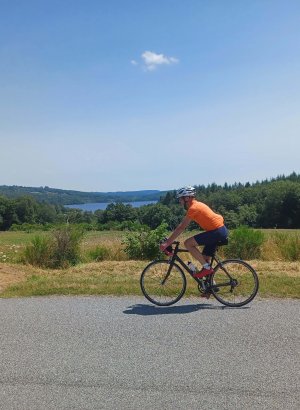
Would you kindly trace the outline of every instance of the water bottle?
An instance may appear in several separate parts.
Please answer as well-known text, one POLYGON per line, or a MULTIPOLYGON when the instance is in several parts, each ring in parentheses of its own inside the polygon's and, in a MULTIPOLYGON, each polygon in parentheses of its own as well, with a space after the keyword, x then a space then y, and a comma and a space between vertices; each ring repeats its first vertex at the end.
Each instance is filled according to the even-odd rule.
POLYGON ((187 263, 187 265, 192 272, 192 273, 196 273, 197 269, 194 264, 190 261, 187 263))

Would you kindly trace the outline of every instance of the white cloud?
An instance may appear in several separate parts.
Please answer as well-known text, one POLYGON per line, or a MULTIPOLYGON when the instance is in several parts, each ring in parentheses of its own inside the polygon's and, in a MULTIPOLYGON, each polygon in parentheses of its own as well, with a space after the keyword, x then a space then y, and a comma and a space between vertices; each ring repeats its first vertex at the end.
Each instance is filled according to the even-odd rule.
POLYGON ((135 60, 131 60, 131 64, 134 65, 138 65, 138 64, 135 60))
POLYGON ((159 65, 169 65, 178 63, 179 62, 178 58, 165 56, 164 54, 158 54, 154 52, 149 51, 145 51, 141 56, 143 60, 144 64, 144 68, 148 71, 152 71, 156 69, 159 65))

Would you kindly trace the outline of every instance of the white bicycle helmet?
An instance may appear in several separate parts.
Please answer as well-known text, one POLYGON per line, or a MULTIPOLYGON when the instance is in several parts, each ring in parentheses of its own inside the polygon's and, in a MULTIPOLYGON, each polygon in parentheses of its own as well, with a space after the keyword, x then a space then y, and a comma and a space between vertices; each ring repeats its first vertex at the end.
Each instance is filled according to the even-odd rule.
POLYGON ((177 190, 177 199, 183 197, 190 196, 194 197, 196 193, 196 191, 194 187, 190 186, 185 186, 187 187, 183 187, 177 190))

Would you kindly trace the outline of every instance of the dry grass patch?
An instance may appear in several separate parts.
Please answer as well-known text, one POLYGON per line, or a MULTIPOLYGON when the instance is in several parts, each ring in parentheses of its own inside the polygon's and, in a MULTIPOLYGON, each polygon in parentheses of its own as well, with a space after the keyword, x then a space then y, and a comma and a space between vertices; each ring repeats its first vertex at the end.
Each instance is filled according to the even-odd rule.
POLYGON ((256 260, 249 262, 258 273, 265 274, 271 274, 284 276, 291 277, 300 278, 300 262, 296 262, 274 261, 266 261, 256 260))
POLYGON ((83 256, 83 259, 88 258, 89 253, 99 247, 103 248, 107 251, 105 259, 112 261, 123 261, 128 260, 128 255, 124 251, 124 247, 122 244, 122 240, 125 233, 119 232, 107 232, 90 232, 86 233, 84 238, 81 244, 81 252, 83 256))
POLYGON ((27 276, 31 274, 33 270, 38 270, 28 266, 18 265, 14 264, 0 263, 0 293, 10 286, 14 285, 21 282, 25 281, 27 276))
POLYGON ((140 276, 141 270, 145 265, 145 261, 128 261, 124 262, 120 261, 102 261, 104 262, 95 263, 81 264, 69 269, 65 270, 65 274, 70 274, 73 276, 105 275, 118 276, 122 275, 129 276, 140 276))
POLYGON ((278 261, 282 260, 281 252, 280 251, 277 245, 274 241, 274 238, 269 234, 270 235, 266 235, 265 240, 263 243, 261 247, 261 253, 260 258, 261 260, 270 261, 278 261))

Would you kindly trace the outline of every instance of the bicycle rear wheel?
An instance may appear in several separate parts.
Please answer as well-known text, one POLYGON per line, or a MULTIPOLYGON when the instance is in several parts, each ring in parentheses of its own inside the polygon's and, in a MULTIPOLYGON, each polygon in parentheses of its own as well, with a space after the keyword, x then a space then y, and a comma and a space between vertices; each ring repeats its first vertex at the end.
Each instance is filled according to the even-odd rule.
POLYGON ((257 274, 251 266, 245 262, 240 260, 227 260, 217 265, 214 273, 211 277, 211 290, 215 298, 221 303, 227 306, 234 307, 239 307, 248 304, 256 295, 258 291, 259 283, 257 274))
POLYGON ((186 278, 182 270, 178 265, 174 264, 170 271, 170 263, 165 260, 151 262, 142 272, 140 281, 141 289, 145 297, 151 302, 159 306, 168 306, 178 302, 185 292, 186 288, 186 278))

